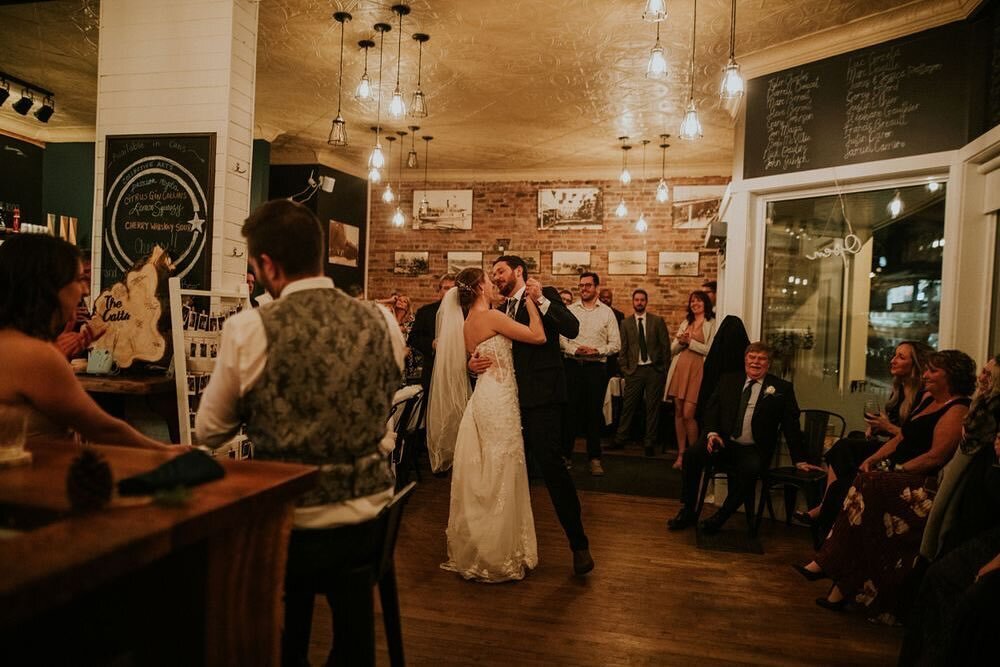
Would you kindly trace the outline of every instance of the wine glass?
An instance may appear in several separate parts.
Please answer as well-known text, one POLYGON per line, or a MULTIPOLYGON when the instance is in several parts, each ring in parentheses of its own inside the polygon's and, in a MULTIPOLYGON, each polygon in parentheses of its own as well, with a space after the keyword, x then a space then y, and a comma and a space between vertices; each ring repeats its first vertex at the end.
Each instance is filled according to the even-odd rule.
POLYGON ((874 419, 881 415, 882 411, 881 401, 875 396, 868 396, 865 400, 863 410, 863 415, 866 420, 870 419, 874 419))

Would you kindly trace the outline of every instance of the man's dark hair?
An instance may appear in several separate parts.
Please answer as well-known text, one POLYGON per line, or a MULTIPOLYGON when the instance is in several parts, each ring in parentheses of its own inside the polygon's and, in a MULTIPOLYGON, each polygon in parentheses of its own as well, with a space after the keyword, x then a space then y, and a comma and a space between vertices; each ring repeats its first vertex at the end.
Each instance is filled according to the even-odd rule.
POLYGON ((519 267, 522 269, 522 276, 525 281, 528 279, 529 275, 527 266, 523 259, 515 255, 503 255, 494 260, 493 265, 495 265, 500 262, 504 262, 513 270, 519 267))
POLYGON ((580 274, 580 279, 586 278, 588 277, 593 278, 595 287, 600 285, 600 279, 597 273, 590 271, 585 271, 580 274))
POLYGON ((456 273, 444 273, 440 278, 438 282, 438 289, 440 290, 442 284, 446 281, 454 282, 456 279, 456 273))
POLYGON ((58 295, 62 289, 77 279, 81 255, 75 246, 61 239, 45 235, 24 234, 14 236, 0 245, 0 328, 12 328, 30 336, 44 340, 53 340, 66 322, 54 321, 61 308, 58 295))
POLYGON ((713 280, 703 282, 701 286, 710 289, 713 293, 717 292, 717 281, 713 280))
POLYGON ((258 260, 264 253, 285 271, 286 277, 295 278, 320 274, 322 270, 323 236, 322 227, 316 216, 306 206, 284 199, 268 201, 252 212, 243 225, 242 232, 247 241, 249 255, 258 260))
POLYGON ((641 288, 636 288, 632 293, 632 297, 633 299, 636 294, 641 294, 645 296, 648 302, 648 293, 645 289, 641 288))

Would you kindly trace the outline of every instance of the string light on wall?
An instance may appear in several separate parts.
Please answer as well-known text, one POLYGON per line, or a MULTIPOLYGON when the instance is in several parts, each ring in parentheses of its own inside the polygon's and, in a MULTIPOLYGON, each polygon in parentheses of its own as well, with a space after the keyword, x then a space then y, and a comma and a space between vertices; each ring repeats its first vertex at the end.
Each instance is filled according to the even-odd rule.
POLYGON ((413 94, 410 107, 409 116, 419 118, 426 117, 428 114, 424 94, 421 87, 422 65, 422 45, 430 39, 429 35, 422 33, 417 33, 413 35, 413 39, 418 42, 418 80, 416 89, 413 94))
POLYGON ((667 18, 666 8, 666 4, 665 0, 647 0, 642 17, 646 22, 661 22, 667 18))
POLYGON ((401 93, 400 84, 401 50, 402 24, 404 16, 409 14, 411 10, 409 6, 405 4, 397 4, 392 6, 391 10, 399 16, 397 52, 397 74, 396 83, 389 107, 389 112, 392 117, 398 119, 403 118, 406 113, 406 106, 401 93))
POLYGON ((375 132, 375 145, 369 158, 368 165, 370 167, 369 178, 373 183, 377 183, 381 180, 380 169, 384 166, 385 161, 380 142, 380 116, 382 81, 382 70, 384 47, 384 33, 391 30, 391 25, 384 23, 378 23, 373 27, 380 35, 378 79, 378 88, 376 92, 376 102, 377 108, 375 132))
POLYGON ((655 198, 660 203, 664 203, 668 201, 669 197, 669 192, 667 183, 665 179, 665 157, 666 149, 670 145, 665 141, 671 136, 668 134, 660 134, 661 143, 658 145, 661 149, 661 177, 657 186, 655 198))
POLYGON ((387 159, 390 165, 389 172, 390 170, 389 176, 386 180, 386 185, 382 195, 382 201, 388 204, 395 201, 395 196, 391 186, 391 157, 393 144, 396 140, 396 137, 388 135, 384 138, 388 143, 387 159))
POLYGON ((680 127, 679 138, 686 140, 695 140, 699 139, 703 136, 702 127, 698 115, 693 95, 694 88, 696 39, 697 7, 697 0, 694 1, 694 14, 692 24, 692 47, 689 72, 690 81, 689 96, 689 103, 683 120, 680 127))
POLYGON ((660 40, 660 23, 656 22, 656 41, 650 52, 646 73, 646 77, 650 79, 662 79, 666 78, 668 71, 667 63, 660 40))
POLYGON ((618 139, 622 143, 621 150, 623 151, 622 156, 622 168, 619 179, 622 184, 626 186, 630 184, 632 179, 630 172, 628 169, 628 159, 627 161, 628 151, 632 148, 627 143, 629 137, 623 136, 618 139))
POLYGON ((729 60, 724 70, 723 77, 720 89, 720 97, 724 100, 731 100, 741 98, 744 92, 745 86, 740 67, 735 58, 736 0, 731 0, 731 22, 730 43, 729 60))
POLYGON ((940 182, 935 181, 931 181, 927 183, 926 188, 929 192, 934 193, 938 191, 942 187, 940 182))
MULTIPOLYGON (((641 210, 638 218, 635 224, 635 230, 640 233, 645 233, 648 229, 648 224, 645 219, 643 210, 641 210)), ((641 175, 642 179, 641 183, 641 187, 644 187, 646 182, 645 173, 645 165, 646 147, 650 142, 650 140, 643 139, 642 142, 642 170, 641 175)))
POLYGON ((343 85, 343 52, 345 24, 352 19, 352 14, 345 12, 337 12, 333 14, 333 18, 340 23, 341 27, 340 44, 340 61, 338 81, 338 108, 336 117, 332 122, 331 129, 328 138, 328 144, 342 147, 348 145, 345 121, 341 114, 343 85))
POLYGON ((370 101, 373 97, 373 89, 368 72, 368 50, 375 46, 375 42, 368 39, 358 41, 358 46, 364 50, 364 70, 354 94, 355 99, 359 101, 370 101))
POLYGON ((899 191, 897 190, 887 206, 887 210, 893 218, 897 217, 904 211, 904 206, 899 191))
POLYGON ((415 142, 416 132, 421 128, 418 126, 410 125, 408 127, 411 133, 411 148, 407 157, 407 168, 418 168, 418 158, 417 153, 415 150, 415 142))
POLYGON ((421 200, 419 204, 418 213, 422 217, 427 215, 429 208, 429 203, 427 197, 427 172, 429 160, 429 143, 433 138, 433 136, 421 136, 425 143, 424 177, 424 187, 421 200))
MULTIPOLYGON (((408 132, 403 131, 397 131, 396 133, 399 137, 401 148, 399 154, 399 168, 397 186, 400 191, 402 190, 403 154, 402 148, 404 139, 408 132)), ((391 221, 394 227, 404 227, 406 220, 400 204, 399 197, 397 197, 397 206, 391 221)))

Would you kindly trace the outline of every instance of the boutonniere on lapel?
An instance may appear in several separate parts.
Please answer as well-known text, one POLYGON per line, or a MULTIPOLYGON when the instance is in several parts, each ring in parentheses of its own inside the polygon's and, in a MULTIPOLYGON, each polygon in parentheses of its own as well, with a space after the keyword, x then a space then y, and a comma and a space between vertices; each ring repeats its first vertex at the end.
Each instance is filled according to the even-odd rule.
POLYGON ((776 387, 772 385, 768 385, 764 390, 764 395, 767 396, 772 396, 776 395, 776 387))

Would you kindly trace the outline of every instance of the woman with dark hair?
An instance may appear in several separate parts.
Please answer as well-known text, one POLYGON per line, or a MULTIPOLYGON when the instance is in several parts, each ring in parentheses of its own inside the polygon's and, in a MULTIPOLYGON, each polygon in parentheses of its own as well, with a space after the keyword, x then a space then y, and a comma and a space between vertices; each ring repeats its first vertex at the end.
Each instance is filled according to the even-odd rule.
POLYGON ((540 344, 546 340, 539 308, 530 297, 524 300, 530 318, 528 327, 492 307, 505 300, 480 268, 467 268, 457 275, 454 287, 445 295, 439 310, 437 351, 432 379, 428 420, 429 447, 453 437, 454 453, 447 541, 448 561, 441 566, 468 579, 491 582, 523 579, 527 570, 537 566, 537 549, 529 491, 516 378, 513 370, 512 341, 540 344), (477 380, 475 389, 469 398, 466 356, 474 353, 491 358, 493 363, 477 380))
POLYGON ((57 238, 41 235, 23 235, 8 240, 0 246, 0 407, 6 427, 23 428, 29 443, 34 439, 69 438, 71 428, 92 442, 160 449, 166 446, 144 436, 127 424, 104 413, 82 388, 66 359, 52 343, 76 313, 76 308, 86 289, 84 272, 78 250, 70 244, 57 238))
POLYGON ((699 393, 702 382, 704 362, 713 342, 715 318, 713 305, 707 294, 701 291, 693 291, 689 297, 686 316, 679 326, 671 346, 672 360, 667 376, 664 400, 673 399, 675 430, 679 454, 673 465, 674 469, 681 469, 685 448, 696 443, 699 435, 697 422, 695 418, 699 393))
POLYGON ((848 437, 837 441, 824 455, 827 465, 827 482, 825 494, 821 504, 805 512, 796 512, 794 517, 805 523, 818 522, 821 533, 829 532, 842 506, 844 499, 861 463, 875 452, 890 438, 899 434, 901 425, 907 420, 924 395, 922 377, 929 355, 934 351, 928 345, 915 341, 904 341, 896 346, 894 355, 890 361, 889 369, 893 384, 892 392, 881 414, 865 417, 868 427, 863 437, 848 437))
POLYGON ((902 584, 913 569, 927 517, 934 502, 927 486, 954 453, 962 437, 962 426, 976 382, 974 361, 958 350, 946 350, 931 354, 923 378, 926 395, 899 433, 863 462, 830 534, 812 562, 795 568, 807 579, 831 578, 834 583, 827 596, 816 599, 818 605, 840 612, 852 599, 867 608, 870 615, 881 622, 894 623, 902 584))

